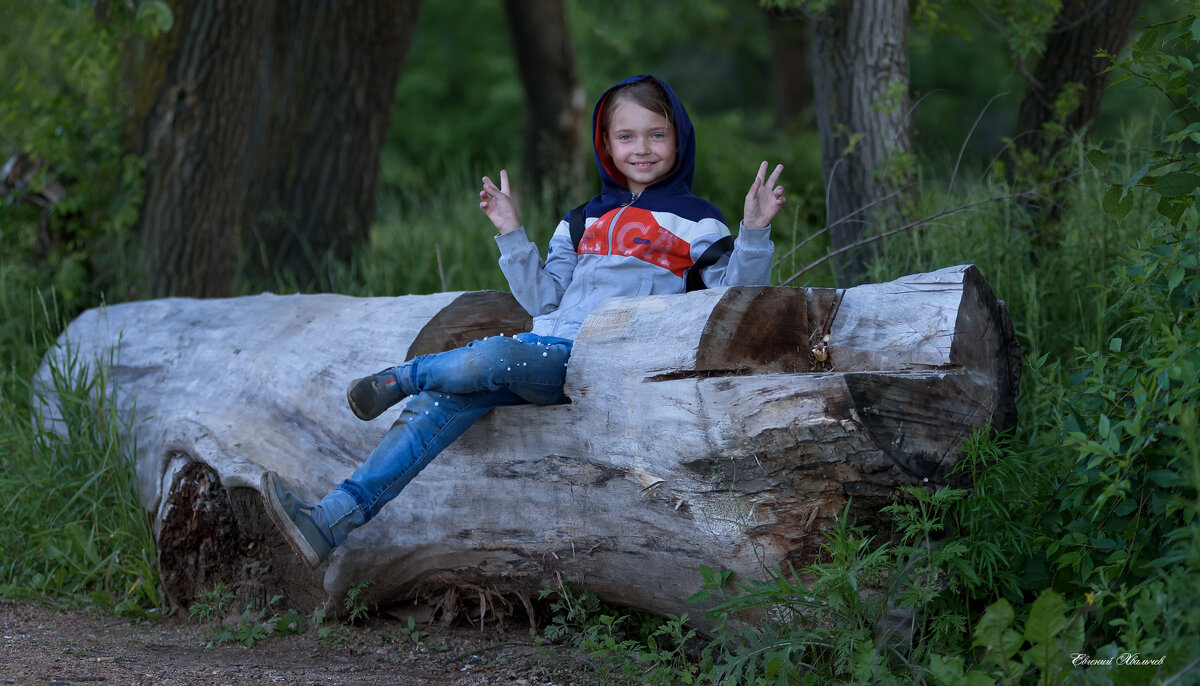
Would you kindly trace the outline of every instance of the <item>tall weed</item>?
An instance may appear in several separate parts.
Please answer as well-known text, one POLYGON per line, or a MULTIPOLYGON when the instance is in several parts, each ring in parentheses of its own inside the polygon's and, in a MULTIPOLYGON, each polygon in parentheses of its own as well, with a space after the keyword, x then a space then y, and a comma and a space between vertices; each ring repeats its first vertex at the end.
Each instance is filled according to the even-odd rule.
MULTIPOLYGON (((924 272, 956 264, 976 264, 1000 299, 1006 300, 1023 353, 1034 360, 1048 354, 1050 360, 1066 360, 1077 346, 1093 347, 1101 342, 1109 290, 1096 279, 1110 273, 1118 261, 1135 243, 1143 225, 1152 220, 1154 209, 1149 203, 1137 202, 1124 222, 1106 215, 1098 202, 1107 185, 1098 173, 1077 174, 1063 191, 1064 212, 1057 228, 1058 246, 1052 249, 1037 246, 1031 233, 1019 228, 1026 223, 1026 211, 1017 194, 1031 189, 1009 187, 995 170, 983 174, 977 183, 956 183, 950 197, 936 191, 921 193, 912 213, 919 217, 989 199, 995 199, 939 218, 937 223, 895 236, 883 243, 870 280, 884 281, 908 273, 924 272)), ((1073 148, 1077 166, 1086 166, 1082 144, 1073 148)), ((1134 142, 1119 143, 1122 148, 1134 147, 1134 142)))
MULTIPOLYGON (((120 613, 137 614, 156 608, 160 600, 154 538, 147 515, 138 498, 128 419, 113 411, 112 392, 103 361, 83 360, 69 348, 57 349, 47 358, 45 386, 35 385, 23 371, 6 391, 0 418, 0 492, 6 495, 0 507, 0 526, 6 533, 0 540, 0 596, 43 595, 75 602, 88 602, 120 613)), ((57 317, 52 301, 43 300, 41 327, 31 327, 29 350, 46 349, 57 317)), ((28 360, 6 360, 15 366, 27 367, 28 360)))
POLYGON ((710 677, 716 683, 776 683, 803 684, 846 683, 873 684, 909 682, 889 665, 896 659, 903 665, 904 633, 894 631, 885 623, 897 590, 898 577, 891 574, 897 565, 896 552, 888 542, 880 542, 849 522, 845 511, 827 536, 822 560, 800 570, 771 567, 764 570, 764 579, 732 580, 729 572, 702 568, 703 583, 693 602, 718 602, 705 616, 715 622, 714 656, 710 677))

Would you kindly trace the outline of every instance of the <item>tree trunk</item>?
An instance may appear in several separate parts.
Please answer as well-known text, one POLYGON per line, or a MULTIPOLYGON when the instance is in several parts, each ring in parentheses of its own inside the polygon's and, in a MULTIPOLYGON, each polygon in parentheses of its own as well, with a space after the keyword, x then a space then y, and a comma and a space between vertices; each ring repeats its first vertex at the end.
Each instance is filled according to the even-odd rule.
MULTIPOLYGON (((530 321, 509 294, 488 292, 364 299, 327 295, 138 302, 88 311, 68 327, 58 349, 107 366, 117 413, 133 422, 140 495, 155 523, 164 585, 173 602, 186 607, 200 591, 222 580, 252 598, 284 591, 302 608, 342 597, 351 585, 371 579, 368 601, 381 607, 415 598, 440 598, 443 611, 470 601, 473 612, 528 608, 531 594, 564 578, 615 602, 662 614, 704 614, 686 601, 699 587, 701 565, 762 578, 764 565, 811 562, 818 555, 825 530, 850 501, 858 521, 875 522, 898 484, 946 484, 962 438, 978 426, 1012 427, 1021 361, 1007 312, 974 267, 958 267, 853 289, 721 288, 681 295, 608 299, 583 323, 567 370, 567 406, 498 408, 470 429, 314 573, 293 556, 265 518, 256 489, 263 469, 279 471, 306 498, 317 499, 350 473, 379 441, 389 420, 359 423, 344 406, 348 380, 419 354, 456 347, 481 336, 522 331, 530 321)), ((52 352, 36 381, 47 388, 52 352)), ((54 417, 52 400, 42 416, 54 417)))
POLYGON ((141 88, 152 93, 143 146, 147 164, 146 196, 139 223, 149 295, 228 296, 237 267, 237 239, 247 178, 241 164, 249 138, 255 87, 258 81, 262 41, 270 15, 270 2, 201 2, 184 0, 176 7, 176 21, 171 31, 155 42, 152 52, 160 61, 147 64, 141 88))
POLYGON ((328 258, 349 259, 353 247, 365 241, 373 218, 381 152, 385 144, 398 80, 418 15, 419 0, 390 0, 366 3, 341 3, 330 0, 285 0, 275 11, 257 91, 253 133, 244 156, 249 166, 243 225, 248 228, 251 276, 270 288, 281 271, 301 288, 335 289, 327 274, 328 258))
POLYGON ((523 168, 529 188, 536 193, 549 191, 553 206, 561 203, 571 190, 584 187, 585 161, 581 139, 584 122, 585 95, 579 78, 562 0, 506 0, 505 5, 509 30, 520 79, 526 98, 523 151, 523 168))
POLYGON ((791 127, 811 106, 813 99, 813 80, 809 62, 811 50, 809 29, 801 12, 772 9, 768 11, 768 32, 771 48, 771 64, 773 88, 775 96, 777 125, 781 128, 791 127))
POLYGON ((316 0, 241 3, 180 1, 173 31, 150 44, 136 87, 134 125, 145 132, 143 145, 148 163, 146 201, 140 224, 149 295, 228 296, 237 270, 239 246, 254 248, 247 267, 259 285, 275 286, 280 275, 301 287, 331 287, 323 268, 330 257, 347 259, 353 246, 366 237, 373 214, 378 173, 397 82, 417 12, 418 0, 396 0, 358 5, 316 0))
MULTIPOLYGON (((879 232, 886 204, 879 204, 882 198, 905 185, 910 174, 906 169, 911 151, 909 124, 909 69, 907 52, 908 2, 893 0, 848 0, 832 3, 827 11, 813 17, 813 93, 828 200, 826 210, 832 248, 838 249, 879 232)), ((864 246, 833 261, 838 284, 844 286, 860 283, 875 252, 872 246, 864 246)))
POLYGON ((1138 15, 1143 0, 1064 0, 1053 28, 1046 37, 1044 52, 1033 74, 1020 107, 1015 142, 1018 148, 1032 152, 1041 166, 1050 165, 1069 141, 1069 133, 1089 134, 1099 114, 1103 97, 1110 75, 1106 70, 1109 61, 1096 55, 1100 49, 1116 55, 1127 42, 1132 25, 1138 15), (1073 83, 1083 87, 1078 104, 1062 121, 1055 109, 1055 102, 1073 83), (1044 125, 1055 122, 1062 124, 1068 135, 1049 136, 1044 125))

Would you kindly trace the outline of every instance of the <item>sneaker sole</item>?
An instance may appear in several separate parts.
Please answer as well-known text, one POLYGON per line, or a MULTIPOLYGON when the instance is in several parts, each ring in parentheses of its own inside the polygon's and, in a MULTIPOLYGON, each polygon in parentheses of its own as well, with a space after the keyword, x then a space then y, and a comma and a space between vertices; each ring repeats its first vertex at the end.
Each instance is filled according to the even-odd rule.
POLYGON ((316 569, 322 561, 314 549, 306 543, 303 534, 286 513, 276 494, 276 490, 273 484, 270 472, 264 472, 260 481, 260 489, 267 514, 274 524, 284 535, 285 540, 298 557, 302 558, 311 569, 316 569))

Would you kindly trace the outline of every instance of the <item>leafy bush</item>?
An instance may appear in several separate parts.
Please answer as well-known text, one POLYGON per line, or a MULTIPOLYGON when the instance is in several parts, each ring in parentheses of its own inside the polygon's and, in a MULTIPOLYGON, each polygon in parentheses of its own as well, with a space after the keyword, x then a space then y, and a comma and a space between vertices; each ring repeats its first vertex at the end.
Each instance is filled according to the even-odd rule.
POLYGON ((0 195, 0 257, 5 263, 28 261, 44 272, 40 287, 55 287, 67 311, 94 304, 97 292, 118 290, 124 293, 135 270, 127 249, 130 231, 136 223, 144 190, 141 158, 130 154, 122 135, 129 109, 120 69, 123 50, 133 36, 169 28, 172 19, 169 7, 161 0, 140 0, 133 2, 91 4, 78 2, 6 3, 0 9, 0 24, 8 28, 5 41, 0 44, 0 60, 10 69, 0 84, 0 162, 24 154, 37 169, 26 186, 0 195), (42 209, 22 199, 48 192, 57 201, 42 209))
POLYGON ((1062 596, 1051 590, 1045 590, 1033 603, 1023 631, 1014 629, 1015 611, 1004 598, 988 607, 975 627, 972 647, 980 650, 977 666, 964 669, 967 662, 963 657, 934 655, 930 661, 929 673, 934 682, 946 686, 972 686, 982 684, 1020 684, 1027 675, 1035 675, 1040 684, 1058 684, 1063 682, 1074 667, 1069 657, 1077 652, 1083 644, 1084 624, 1082 611, 1070 611, 1062 596))

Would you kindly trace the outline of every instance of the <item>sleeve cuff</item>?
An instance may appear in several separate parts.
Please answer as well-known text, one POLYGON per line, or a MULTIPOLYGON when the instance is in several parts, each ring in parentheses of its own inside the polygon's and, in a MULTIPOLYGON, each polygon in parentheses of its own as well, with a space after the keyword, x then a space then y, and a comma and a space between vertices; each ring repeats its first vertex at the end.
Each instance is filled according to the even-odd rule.
POLYGON ((753 245, 758 244, 765 245, 770 242, 770 236, 771 226, 760 228, 746 228, 744 224, 740 224, 737 240, 747 245, 753 245))
POLYGON ((515 230, 506 234, 501 234, 497 233, 494 238, 500 249, 502 255, 508 254, 519 249, 529 242, 523 226, 515 230))

